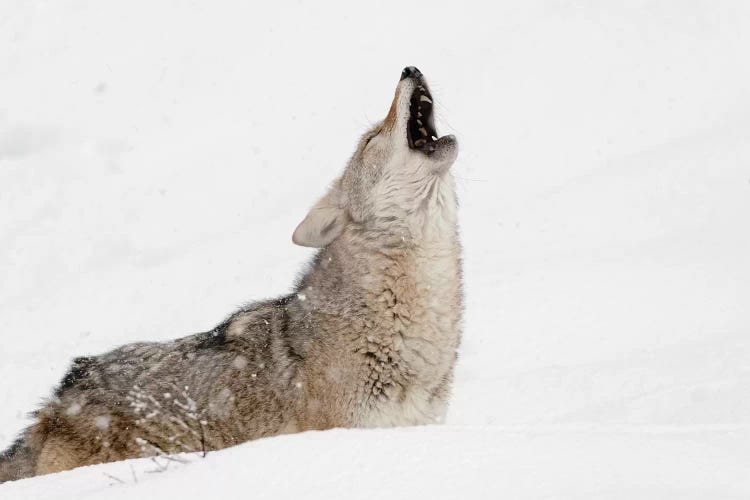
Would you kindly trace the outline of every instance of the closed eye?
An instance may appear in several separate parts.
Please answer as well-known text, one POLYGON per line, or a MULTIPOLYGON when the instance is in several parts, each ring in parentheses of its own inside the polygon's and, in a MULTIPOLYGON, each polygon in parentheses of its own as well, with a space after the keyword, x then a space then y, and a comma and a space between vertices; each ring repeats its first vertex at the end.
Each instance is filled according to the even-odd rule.
POLYGON ((378 136, 380 131, 377 132, 369 136, 366 141, 363 149, 367 147, 373 139, 378 136))

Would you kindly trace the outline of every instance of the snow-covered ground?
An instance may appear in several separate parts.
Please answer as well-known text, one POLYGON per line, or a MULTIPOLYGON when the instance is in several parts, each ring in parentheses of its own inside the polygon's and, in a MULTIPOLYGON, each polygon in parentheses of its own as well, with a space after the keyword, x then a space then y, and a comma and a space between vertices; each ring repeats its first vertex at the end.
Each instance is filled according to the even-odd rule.
POLYGON ((287 498, 748 498, 750 494, 750 63, 750 5, 742 1, 422 3, 306 3, 0 0, 0 448, 29 422, 25 417, 58 380, 73 356, 100 352, 134 340, 164 340, 211 328, 238 304, 286 292, 310 251, 290 244, 291 231, 341 168, 367 124, 384 117, 402 66, 417 65, 428 77, 438 104, 438 130, 457 134, 462 150, 454 171, 459 183, 467 301, 465 334, 447 426, 387 430, 339 430, 277 437, 178 461, 115 463, 0 485, 1 499, 220 497, 287 498))

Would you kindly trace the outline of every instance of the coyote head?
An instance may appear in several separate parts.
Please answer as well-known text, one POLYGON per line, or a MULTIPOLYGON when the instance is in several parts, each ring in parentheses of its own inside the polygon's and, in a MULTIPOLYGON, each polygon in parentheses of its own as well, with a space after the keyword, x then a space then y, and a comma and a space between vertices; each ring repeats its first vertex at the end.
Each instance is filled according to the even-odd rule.
POLYGON ((417 243, 421 240, 439 238, 441 234, 454 229, 456 204, 453 181, 448 169, 455 161, 458 149, 454 135, 439 137, 435 128, 433 114, 434 101, 422 74, 416 67, 407 67, 403 71, 387 117, 363 135, 343 174, 335 181, 327 194, 317 202, 294 232, 292 241, 301 246, 324 247, 333 241, 348 227, 374 239, 390 244, 394 242, 417 243))

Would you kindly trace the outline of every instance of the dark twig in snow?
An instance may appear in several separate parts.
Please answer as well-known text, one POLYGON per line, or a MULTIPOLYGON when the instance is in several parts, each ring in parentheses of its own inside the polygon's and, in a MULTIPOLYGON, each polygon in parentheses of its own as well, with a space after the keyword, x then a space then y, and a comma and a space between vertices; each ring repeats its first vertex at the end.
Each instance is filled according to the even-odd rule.
POLYGON ((126 484, 125 481, 124 481, 117 477, 107 473, 103 473, 105 476, 118 482, 122 484, 126 484))

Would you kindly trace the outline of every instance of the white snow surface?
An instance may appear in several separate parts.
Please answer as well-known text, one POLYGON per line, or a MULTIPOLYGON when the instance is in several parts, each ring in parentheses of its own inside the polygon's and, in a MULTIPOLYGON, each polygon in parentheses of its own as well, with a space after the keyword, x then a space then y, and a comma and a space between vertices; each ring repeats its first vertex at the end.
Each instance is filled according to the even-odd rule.
POLYGON ((0 485, 0 499, 293 498, 490 498, 717 499, 750 497, 750 5, 746 1, 577 1, 445 3, 88 1, 0 0, 0 448, 10 444, 77 355, 98 353, 136 340, 165 340, 210 329, 239 304, 286 293, 312 251, 291 245, 291 231, 345 163, 360 133, 385 114, 402 67, 416 64, 428 78, 436 100, 438 131, 457 135, 462 149, 456 166, 465 261, 465 330, 447 424, 416 428, 324 431, 274 437, 207 454, 106 464, 0 485))

